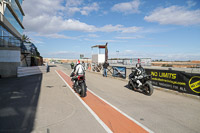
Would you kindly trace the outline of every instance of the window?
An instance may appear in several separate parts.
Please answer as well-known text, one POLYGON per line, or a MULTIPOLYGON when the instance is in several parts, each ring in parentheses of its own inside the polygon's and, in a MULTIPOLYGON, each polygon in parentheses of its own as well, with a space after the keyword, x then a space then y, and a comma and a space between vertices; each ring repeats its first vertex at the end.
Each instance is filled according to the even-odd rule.
POLYGON ((17 15, 20 21, 22 22, 23 18, 23 15, 22 15, 20 10, 17 4, 16 4, 15 0, 12 0, 11 3, 13 9, 17 15))
POLYGON ((16 30, 21 34, 23 33, 23 29, 22 28, 16 20, 15 18, 9 10, 10 9, 6 8, 4 14, 4 15, 9 22, 13 25, 13 28, 14 26, 16 30))

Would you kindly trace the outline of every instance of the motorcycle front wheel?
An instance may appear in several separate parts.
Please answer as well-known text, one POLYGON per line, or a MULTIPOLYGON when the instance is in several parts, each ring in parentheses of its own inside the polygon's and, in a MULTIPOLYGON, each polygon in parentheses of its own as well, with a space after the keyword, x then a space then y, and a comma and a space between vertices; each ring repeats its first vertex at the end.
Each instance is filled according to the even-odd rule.
POLYGON ((128 84, 128 88, 132 90, 133 90, 133 86, 131 84, 129 80, 128 84))
POLYGON ((146 82, 144 86, 144 90, 146 95, 151 96, 153 92, 153 87, 151 83, 147 82, 146 82))
POLYGON ((86 86, 84 82, 82 83, 81 84, 81 88, 80 97, 85 97, 86 95, 86 86))

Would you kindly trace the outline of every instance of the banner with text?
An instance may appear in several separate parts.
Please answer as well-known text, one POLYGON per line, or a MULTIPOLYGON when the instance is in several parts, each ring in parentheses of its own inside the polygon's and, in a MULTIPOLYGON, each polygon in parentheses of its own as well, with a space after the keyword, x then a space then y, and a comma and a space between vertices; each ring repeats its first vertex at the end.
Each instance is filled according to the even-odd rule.
POLYGON ((174 90, 181 92, 187 93, 200 96, 200 74, 196 74, 188 73, 182 71, 166 70, 161 70, 149 69, 145 69, 146 73, 151 75, 152 77, 152 84, 156 86, 163 87, 174 90))

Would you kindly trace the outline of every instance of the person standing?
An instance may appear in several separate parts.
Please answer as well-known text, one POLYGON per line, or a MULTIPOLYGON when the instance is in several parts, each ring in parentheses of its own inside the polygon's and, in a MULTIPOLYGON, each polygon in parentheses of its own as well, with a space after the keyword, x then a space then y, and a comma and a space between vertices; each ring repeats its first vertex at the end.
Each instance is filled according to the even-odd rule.
POLYGON ((84 61, 82 61, 82 65, 84 69, 85 70, 86 70, 84 61))
POLYGON ((71 65, 71 69, 74 69, 74 64, 72 60, 72 63, 69 65, 71 65))
POLYGON ((107 69, 109 65, 108 61, 105 61, 103 65, 104 71, 103 76, 106 76, 107 78, 107 69))

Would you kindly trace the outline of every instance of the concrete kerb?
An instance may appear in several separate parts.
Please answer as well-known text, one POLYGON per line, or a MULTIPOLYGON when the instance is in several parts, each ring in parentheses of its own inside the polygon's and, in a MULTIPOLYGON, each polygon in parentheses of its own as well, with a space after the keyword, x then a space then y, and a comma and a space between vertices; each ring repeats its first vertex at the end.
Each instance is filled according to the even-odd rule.
MULTIPOLYGON (((200 96, 190 95, 192 94, 181 93, 177 91, 166 89, 168 88, 163 88, 156 86, 152 86, 157 90, 159 90, 165 92, 171 93, 177 95, 183 96, 195 99, 200 100, 200 96)), ((113 75, 108 75, 109 78, 111 78, 123 81, 128 82, 128 78, 124 79, 116 77, 111 76, 113 75)), ((97 74, 102 75, 102 72, 96 72, 89 70, 86 71, 88 72, 97 74)))

